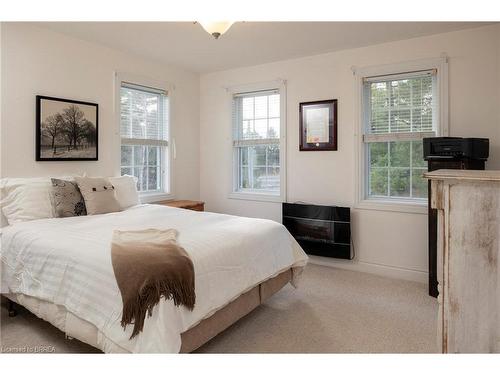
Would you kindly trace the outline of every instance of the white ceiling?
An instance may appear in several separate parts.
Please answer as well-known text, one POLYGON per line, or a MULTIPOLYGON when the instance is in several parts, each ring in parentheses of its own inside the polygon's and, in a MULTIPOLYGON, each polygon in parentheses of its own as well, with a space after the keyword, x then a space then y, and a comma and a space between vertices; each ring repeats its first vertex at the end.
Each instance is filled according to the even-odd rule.
POLYGON ((146 58, 177 66, 195 72, 203 73, 259 64, 293 58, 405 39, 421 36, 481 26, 488 23, 470 22, 237 22, 217 41, 202 29, 200 25, 189 22, 45 22, 38 25, 82 39, 140 55, 146 58))

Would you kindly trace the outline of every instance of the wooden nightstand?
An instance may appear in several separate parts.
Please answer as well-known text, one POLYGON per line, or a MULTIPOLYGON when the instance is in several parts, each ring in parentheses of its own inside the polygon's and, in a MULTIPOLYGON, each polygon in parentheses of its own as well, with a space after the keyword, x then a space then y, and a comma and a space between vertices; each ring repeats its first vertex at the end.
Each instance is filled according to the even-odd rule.
POLYGON ((186 209, 197 211, 204 211, 204 206, 205 202, 200 201, 184 200, 171 200, 169 201, 164 201, 154 202, 154 204, 166 205, 167 206, 186 209))

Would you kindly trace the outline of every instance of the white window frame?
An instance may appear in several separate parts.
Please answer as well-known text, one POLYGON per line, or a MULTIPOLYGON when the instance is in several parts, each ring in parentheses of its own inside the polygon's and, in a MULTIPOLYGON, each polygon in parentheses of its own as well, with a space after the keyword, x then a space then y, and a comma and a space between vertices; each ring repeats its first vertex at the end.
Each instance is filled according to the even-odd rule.
POLYGON ((278 90, 280 97, 280 137, 279 139, 280 151, 279 155, 280 159, 280 190, 279 194, 273 194, 264 191, 260 192, 255 190, 251 191, 238 191, 238 161, 236 149, 233 143, 233 122, 231 121, 231 145, 230 143, 231 161, 230 169, 231 177, 231 184, 228 196, 231 199, 237 199, 257 201, 276 202, 286 202, 286 80, 279 79, 279 80, 261 83, 256 83, 234 86, 226 88, 229 95, 229 99, 231 111, 231 119, 232 119, 232 103, 234 94, 271 90, 278 90))
POLYGON ((121 108, 121 91, 122 83, 134 84, 140 86, 155 88, 167 92, 169 107, 167 121, 167 150, 162 183, 164 190, 163 192, 139 192, 139 195, 141 203, 148 203, 163 200, 170 200, 175 198, 172 179, 174 167, 175 151, 175 140, 172 136, 173 132, 172 120, 173 98, 173 92, 175 88, 173 84, 134 74, 121 72, 114 72, 115 83, 114 97, 115 113, 115 121, 116 157, 115 162, 116 168, 115 175, 121 175, 121 148, 122 142, 120 130, 121 108))
POLYGON ((436 69, 436 105, 435 109, 437 124, 435 131, 435 136, 447 136, 449 132, 448 117, 448 60, 446 56, 433 59, 425 59, 386 65, 352 68, 355 79, 355 90, 357 94, 356 109, 358 123, 355 134, 355 158, 356 162, 355 185, 355 209, 366 209, 403 212, 423 214, 427 214, 427 200, 415 200, 392 198, 367 198, 368 175, 367 154, 364 139, 366 118, 364 111, 365 106, 364 83, 364 78, 430 70, 436 69))

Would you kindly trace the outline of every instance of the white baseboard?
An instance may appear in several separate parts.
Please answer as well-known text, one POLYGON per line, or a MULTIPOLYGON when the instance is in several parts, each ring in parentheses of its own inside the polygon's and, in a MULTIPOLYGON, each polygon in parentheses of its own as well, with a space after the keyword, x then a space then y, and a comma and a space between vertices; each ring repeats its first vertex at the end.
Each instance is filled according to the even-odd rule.
POLYGON ((351 261, 317 256, 309 255, 309 262, 312 264, 321 265, 331 267, 374 274, 381 276, 418 282, 423 283, 428 283, 428 274, 427 272, 410 269, 391 266, 372 263, 357 261, 351 261))

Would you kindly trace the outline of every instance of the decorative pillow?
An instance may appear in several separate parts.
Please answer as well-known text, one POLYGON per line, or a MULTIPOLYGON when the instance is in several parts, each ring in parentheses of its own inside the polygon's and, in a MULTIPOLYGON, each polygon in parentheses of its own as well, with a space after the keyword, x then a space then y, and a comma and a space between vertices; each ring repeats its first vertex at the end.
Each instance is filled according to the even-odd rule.
POLYGON ((120 205, 115 196, 115 191, 114 187, 107 178, 76 177, 75 178, 85 202, 86 210, 88 215, 102 214, 120 211, 120 205))
POLYGON ((76 182, 52 178, 53 198, 55 217, 67 217, 87 215, 85 202, 76 182))
POLYGON ((137 178, 133 176, 128 175, 124 175, 119 177, 110 177, 109 179, 110 183, 114 186, 115 190, 115 194, 116 198, 119 203, 122 210, 139 204, 139 197, 137 189, 137 178))

